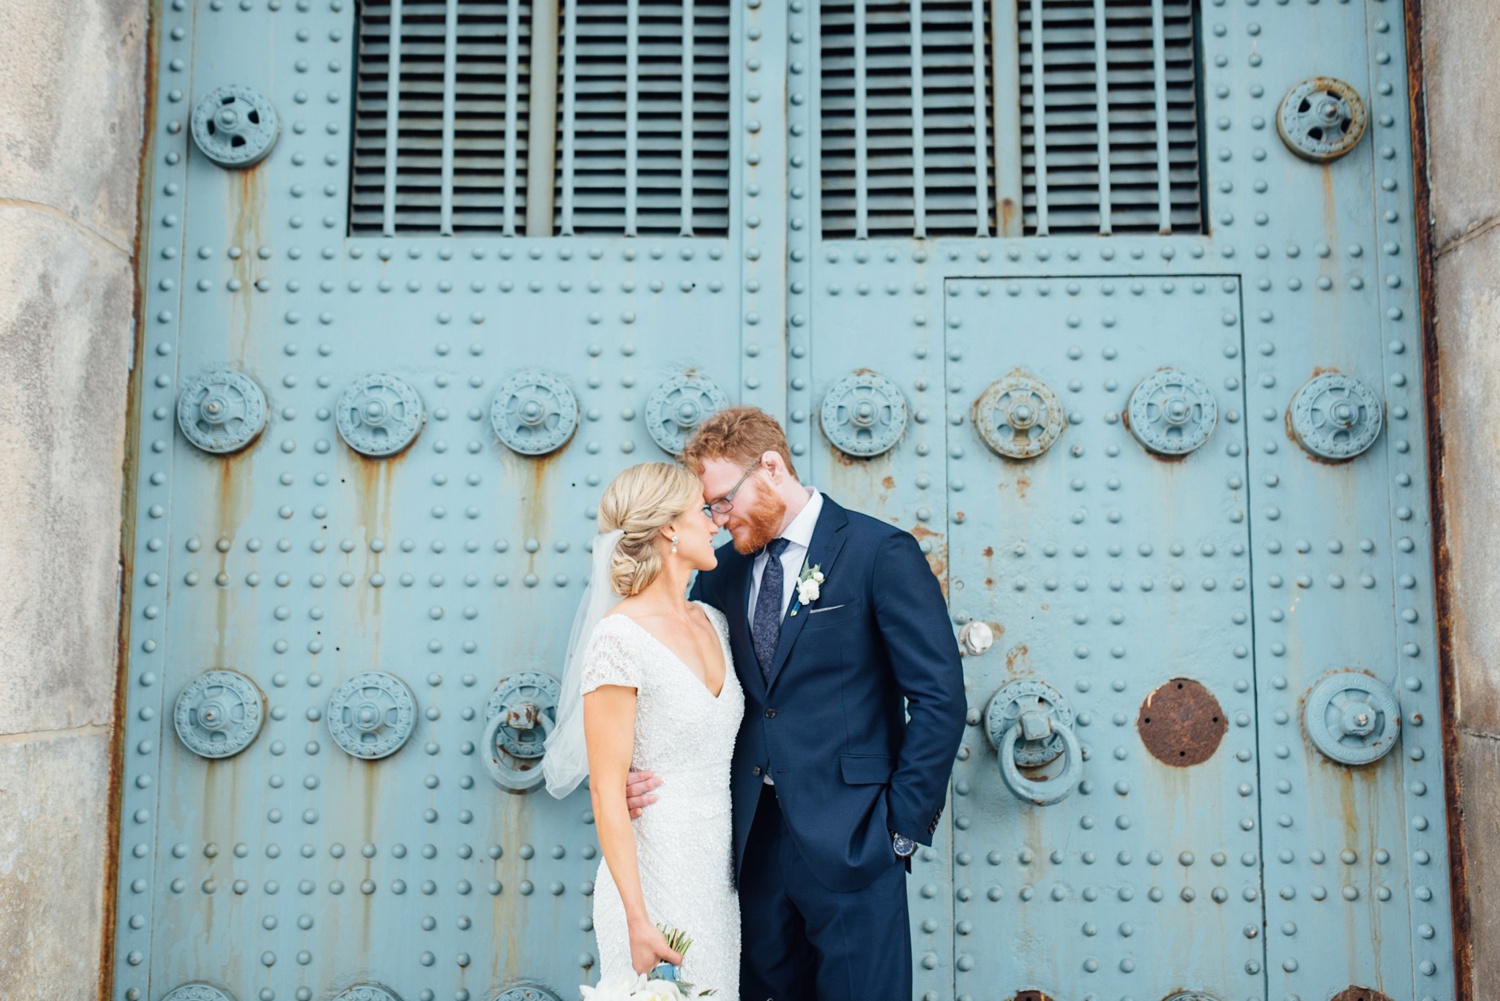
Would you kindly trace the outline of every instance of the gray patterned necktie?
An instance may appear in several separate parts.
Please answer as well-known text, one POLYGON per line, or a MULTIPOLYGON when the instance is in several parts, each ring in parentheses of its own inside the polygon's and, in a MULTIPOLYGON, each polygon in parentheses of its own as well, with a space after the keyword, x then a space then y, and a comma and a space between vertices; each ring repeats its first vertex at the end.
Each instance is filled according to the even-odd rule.
POLYGON ((763 675, 769 683, 772 662, 778 641, 781 621, 781 609, 784 584, 784 573, 781 557, 791 540, 777 537, 766 546, 768 558, 762 574, 752 625, 752 642, 763 675))

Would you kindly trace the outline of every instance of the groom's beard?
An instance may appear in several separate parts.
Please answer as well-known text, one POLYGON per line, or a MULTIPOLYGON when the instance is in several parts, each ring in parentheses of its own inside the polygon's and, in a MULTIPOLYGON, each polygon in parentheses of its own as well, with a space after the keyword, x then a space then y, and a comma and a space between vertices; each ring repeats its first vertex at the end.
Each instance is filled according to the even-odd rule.
POLYGON ((769 492, 765 497, 746 512, 743 519, 744 536, 732 533, 734 549, 742 555, 750 555, 756 553, 779 535, 786 510, 786 502, 778 495, 769 492))

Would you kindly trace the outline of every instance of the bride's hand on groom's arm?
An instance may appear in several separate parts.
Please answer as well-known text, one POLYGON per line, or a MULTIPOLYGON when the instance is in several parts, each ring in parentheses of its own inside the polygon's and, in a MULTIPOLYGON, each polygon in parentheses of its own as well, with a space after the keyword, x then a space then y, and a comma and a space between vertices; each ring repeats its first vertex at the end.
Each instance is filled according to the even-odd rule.
POLYGON ((630 770, 626 785, 626 803, 632 820, 639 818, 647 806, 656 802, 658 798, 654 791, 664 783, 650 770, 630 770))

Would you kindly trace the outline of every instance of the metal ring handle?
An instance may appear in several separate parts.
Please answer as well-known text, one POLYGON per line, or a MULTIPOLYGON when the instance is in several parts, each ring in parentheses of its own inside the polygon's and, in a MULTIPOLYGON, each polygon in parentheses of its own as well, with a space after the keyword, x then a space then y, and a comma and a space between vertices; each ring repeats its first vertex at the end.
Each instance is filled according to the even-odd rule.
MULTIPOLYGON (((542 757, 527 759, 516 758, 497 747, 497 733, 506 723, 506 713, 498 712, 488 722, 485 729, 482 746, 486 755, 484 763, 493 780, 502 788, 514 793, 526 793, 540 787, 546 781, 541 765, 542 757), (507 757, 512 761, 525 761, 532 767, 522 769, 507 763, 507 757)), ((546 713, 538 713, 538 729, 542 730, 544 742, 556 725, 546 713)))
POLYGON ((1083 759, 1081 745, 1070 727, 1054 724, 1054 731, 1063 739, 1065 767, 1062 773, 1054 779, 1041 781, 1026 778, 1021 775, 1015 760, 1015 750, 1022 737, 1022 728, 1019 719, 1004 735, 998 749, 1002 779, 1016 797, 1039 806, 1055 805, 1070 795, 1083 776, 1083 759))

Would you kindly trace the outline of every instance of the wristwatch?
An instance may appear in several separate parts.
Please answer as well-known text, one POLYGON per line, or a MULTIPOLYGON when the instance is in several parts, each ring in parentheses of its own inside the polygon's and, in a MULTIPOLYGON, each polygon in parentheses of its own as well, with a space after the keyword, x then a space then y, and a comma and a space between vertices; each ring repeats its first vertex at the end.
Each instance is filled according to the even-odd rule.
POLYGON ((894 854, 899 858, 909 858, 915 852, 916 844, 913 839, 892 831, 892 844, 894 854))

